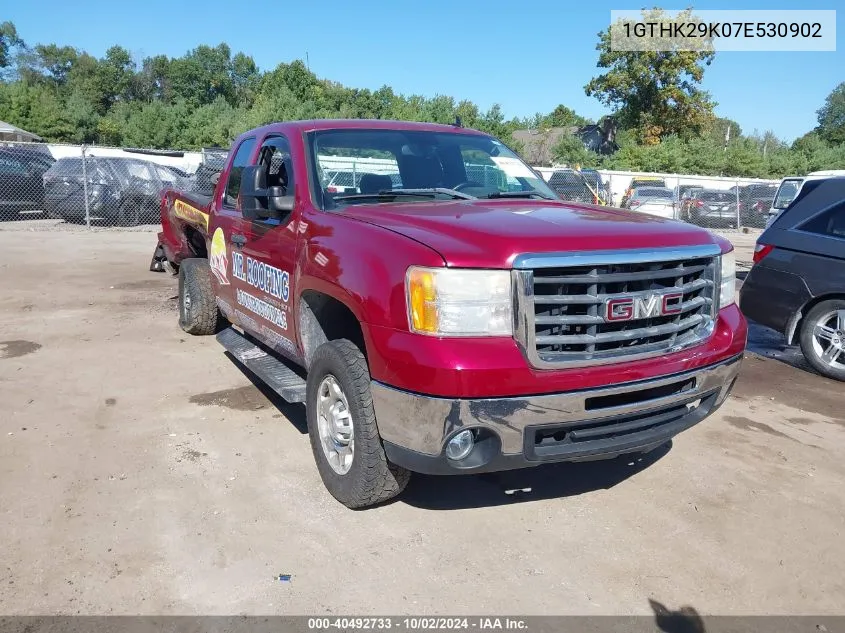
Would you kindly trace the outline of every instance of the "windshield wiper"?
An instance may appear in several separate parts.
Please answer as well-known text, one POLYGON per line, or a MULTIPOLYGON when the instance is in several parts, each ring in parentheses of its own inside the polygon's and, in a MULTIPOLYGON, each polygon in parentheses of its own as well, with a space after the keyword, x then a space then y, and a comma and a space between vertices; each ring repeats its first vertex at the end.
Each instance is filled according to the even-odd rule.
POLYGON ((402 196, 415 197, 429 197, 433 198, 439 195, 447 195, 454 199, 476 199, 475 197, 452 189, 444 188, 423 188, 413 189, 410 188, 406 189, 401 189, 383 190, 374 193, 352 194, 333 197, 334 200, 354 200, 390 198, 402 196))
POLYGON ((506 192, 495 192, 491 193, 487 196, 489 199, 504 198, 525 198, 538 197, 547 200, 552 200, 552 198, 536 191, 510 191, 506 192))

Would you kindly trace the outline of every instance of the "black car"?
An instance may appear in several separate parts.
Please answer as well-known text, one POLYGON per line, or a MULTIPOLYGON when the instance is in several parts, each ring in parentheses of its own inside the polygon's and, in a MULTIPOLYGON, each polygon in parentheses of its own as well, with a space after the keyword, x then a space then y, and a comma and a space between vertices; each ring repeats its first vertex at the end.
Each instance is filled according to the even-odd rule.
MULTIPOLYGON (((193 182, 171 168, 148 161, 133 158, 86 156, 84 170, 87 178, 88 213, 91 220, 124 226, 158 222, 160 217, 160 191, 167 187, 193 189, 193 182)), ((48 212, 55 217, 60 217, 70 222, 84 222, 86 217, 85 187, 83 176, 83 159, 79 157, 59 159, 44 175, 45 202, 48 212)))
POLYGON ((750 319, 785 334, 788 345, 798 342, 807 361, 823 375, 845 381, 845 177, 808 181, 795 199, 762 234, 758 240, 754 257, 755 263, 743 284, 740 295, 740 308, 750 319))
POLYGON ((51 167, 55 160, 46 148, 41 146, 21 145, 16 146, 0 145, 0 220, 11 220, 30 216, 35 213, 43 213, 45 209, 43 180, 43 174, 51 167))
POLYGON ((225 167, 226 160, 228 156, 228 150, 220 148, 203 148, 201 155, 202 157, 201 162, 197 169, 192 176, 193 182, 193 191, 205 195, 212 195, 218 179, 225 167))
POLYGON ((554 171, 548 181, 549 187, 563 200, 587 203, 594 203, 596 199, 594 192, 587 180, 578 172, 572 169, 562 169, 554 171))
POLYGON ((744 226, 763 228, 768 218, 768 214, 779 186, 773 183, 755 183, 739 188, 740 222, 744 226))

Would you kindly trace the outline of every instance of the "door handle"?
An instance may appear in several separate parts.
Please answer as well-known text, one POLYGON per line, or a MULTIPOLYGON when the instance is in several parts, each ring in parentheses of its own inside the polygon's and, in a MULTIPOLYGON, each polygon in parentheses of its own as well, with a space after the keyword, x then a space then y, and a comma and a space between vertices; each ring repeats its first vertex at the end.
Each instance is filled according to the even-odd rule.
POLYGON ((246 236, 237 234, 232 234, 230 237, 230 242, 239 248, 243 247, 247 241, 246 236))

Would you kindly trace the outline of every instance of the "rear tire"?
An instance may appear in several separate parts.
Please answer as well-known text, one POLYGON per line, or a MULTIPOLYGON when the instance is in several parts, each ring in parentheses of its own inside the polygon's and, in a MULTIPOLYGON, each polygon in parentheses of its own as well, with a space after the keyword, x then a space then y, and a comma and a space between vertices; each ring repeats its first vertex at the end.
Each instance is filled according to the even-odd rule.
POLYGON ((179 296, 178 300, 179 312, 179 325, 187 333, 194 335, 208 335, 213 334, 220 330, 225 321, 216 304, 216 299, 212 288, 211 273, 208 260, 201 258, 190 258, 182 261, 179 270, 179 296))
POLYGON ((800 344, 802 352, 809 364, 822 375, 836 380, 845 381, 845 299, 834 299, 821 302, 810 310, 802 321, 800 336, 800 344))
POLYGON ((359 348, 346 338, 323 343, 315 352, 308 371, 306 402, 307 423, 312 448, 322 482, 333 497, 349 508, 360 508, 378 504, 394 497, 402 492, 410 479, 410 472, 387 461, 379 434, 370 391, 370 376, 366 360, 359 348), (341 422, 329 420, 329 413, 340 411, 341 422))

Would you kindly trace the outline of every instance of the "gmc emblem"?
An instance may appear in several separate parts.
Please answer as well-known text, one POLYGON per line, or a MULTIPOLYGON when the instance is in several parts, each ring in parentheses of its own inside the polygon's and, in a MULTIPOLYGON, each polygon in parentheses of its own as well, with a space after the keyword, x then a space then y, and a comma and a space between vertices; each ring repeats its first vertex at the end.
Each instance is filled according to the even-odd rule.
POLYGON ((669 291, 665 292, 654 292, 628 297, 620 297, 606 300, 604 319, 607 322, 620 322, 676 314, 682 311, 683 293, 679 291, 669 291))

